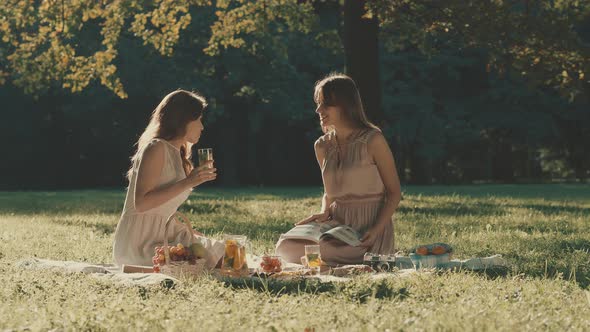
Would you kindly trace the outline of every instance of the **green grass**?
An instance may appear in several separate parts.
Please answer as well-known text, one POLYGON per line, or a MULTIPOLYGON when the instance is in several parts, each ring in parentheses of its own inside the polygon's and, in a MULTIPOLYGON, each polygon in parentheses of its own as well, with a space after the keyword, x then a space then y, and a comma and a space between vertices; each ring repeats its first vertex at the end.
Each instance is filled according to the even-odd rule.
MULTIPOLYGON (((511 264, 507 275, 499 276, 462 272, 429 274, 375 281, 360 277, 347 284, 325 284, 294 282, 257 283, 225 282, 203 277, 195 283, 183 283, 171 289, 163 287, 127 287, 83 275, 21 269, 15 263, 28 257, 110 263, 113 234, 123 203, 124 193, 119 191, 27 192, 0 192, 0 277, 4 286, 0 289, 0 330, 139 330, 303 330, 306 326, 319 330, 506 330, 522 329, 553 330, 589 330, 590 325, 590 188, 586 185, 523 185, 513 186, 483 185, 458 187, 407 187, 396 220, 397 247, 404 251, 419 243, 446 242, 454 246, 457 259, 501 253, 511 264)), ((318 209, 321 188, 265 188, 261 189, 207 189, 195 192, 181 209, 191 215, 194 226, 211 236, 227 233, 247 234, 251 240, 255 254, 270 251, 279 234, 290 228, 293 222, 318 209)))

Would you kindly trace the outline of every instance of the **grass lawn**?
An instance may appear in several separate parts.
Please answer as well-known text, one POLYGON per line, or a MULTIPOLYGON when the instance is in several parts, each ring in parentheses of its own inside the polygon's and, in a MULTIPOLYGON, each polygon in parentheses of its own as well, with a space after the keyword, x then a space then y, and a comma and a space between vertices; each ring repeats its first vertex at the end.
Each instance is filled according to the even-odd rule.
MULTIPOLYGON (((318 331, 381 330, 513 330, 517 329, 590 331, 590 187, 586 185, 483 185, 446 187, 404 187, 404 197, 396 217, 396 246, 403 251, 417 244, 445 242, 454 246, 456 258, 502 254, 511 264, 509 274, 500 276, 462 272, 422 273, 411 277, 373 281, 361 277, 342 285, 308 283, 247 285, 237 282, 229 284, 210 278, 202 278, 195 283, 184 283, 170 289, 161 286, 145 287, 127 287, 79 274, 25 270, 14 263, 30 257, 103 263, 110 263, 113 235, 123 204, 123 190, 103 190, 56 192, 0 192, 0 330, 229 330, 304 330, 307 326, 318 331)), ((290 228, 293 222, 319 209, 321 188, 208 189, 197 190, 180 209, 190 215, 196 228, 213 237, 226 233, 246 234, 252 241, 254 253, 270 252, 280 233, 290 228)))

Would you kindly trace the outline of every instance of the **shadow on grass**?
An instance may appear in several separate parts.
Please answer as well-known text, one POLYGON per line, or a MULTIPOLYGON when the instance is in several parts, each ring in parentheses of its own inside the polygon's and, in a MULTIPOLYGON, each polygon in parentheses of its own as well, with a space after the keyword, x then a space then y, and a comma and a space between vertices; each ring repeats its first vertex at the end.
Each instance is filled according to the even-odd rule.
POLYGON ((512 207, 519 208, 529 209, 550 216, 562 214, 566 213, 573 214, 590 215, 590 208, 579 207, 575 206, 565 205, 560 205, 548 204, 544 205, 540 204, 525 204, 521 205, 512 205, 512 207))
POLYGON ((401 204, 397 211, 401 213, 409 214, 438 216, 442 217, 457 216, 478 216, 501 215, 507 214, 506 209, 490 203, 485 203, 469 204, 469 205, 457 203, 458 204, 446 203, 436 207, 414 207, 401 204))
POLYGON ((269 220, 268 222, 260 221, 253 223, 234 221, 224 218, 214 219, 214 226, 210 227, 199 227, 198 230, 206 234, 220 233, 231 234, 240 234, 248 236, 249 239, 267 239, 271 236, 275 241, 279 239, 280 234, 284 233, 293 227, 292 222, 287 221, 279 223, 275 220, 269 220))
POLYGON ((220 213, 227 214, 229 213, 236 214, 245 212, 238 208, 233 204, 229 202, 223 201, 213 201, 215 202, 199 201, 192 199, 188 200, 179 208, 182 212, 194 214, 207 214, 220 213))
MULTIPOLYGON (((590 254, 590 240, 582 239, 575 239, 573 240, 563 240, 558 242, 558 246, 562 251, 567 252, 582 251, 587 253, 590 254)), ((590 261, 590 257, 589 255, 589 259, 590 261)))
MULTIPOLYGON (((197 226, 193 221, 193 229, 197 230, 206 234, 224 233, 227 234, 240 234, 248 236, 249 239, 268 239, 269 237, 278 240, 280 234, 284 233, 294 226, 288 220, 283 223, 279 223, 275 220, 270 220, 266 222, 251 223, 236 221, 223 217, 212 220, 214 225, 209 227, 197 226)), ((49 222, 56 225, 85 227, 106 235, 114 233, 116 229, 118 220, 114 223, 100 222, 91 222, 87 221, 82 218, 76 219, 68 219, 50 218, 49 222)), ((190 218, 194 221, 197 218, 190 218)))
POLYGON ((109 235, 115 232, 117 224, 99 222, 97 223, 92 223, 81 219, 77 220, 68 220, 50 219, 49 222, 56 225, 67 226, 77 226, 89 228, 96 232, 107 235, 109 235))
POLYGON ((346 282, 322 282, 318 279, 312 279, 300 278, 292 280, 283 280, 265 279, 255 277, 251 278, 223 278, 221 280, 225 286, 235 289, 248 289, 268 293, 275 296, 291 294, 294 295, 305 293, 314 294, 327 293, 335 295, 339 295, 351 301, 357 301, 364 304, 369 298, 397 300, 403 300, 410 295, 409 290, 405 287, 400 287, 385 279, 372 281, 362 280, 353 280, 346 282))
POLYGON ((511 272, 511 267, 498 266, 496 267, 489 268, 482 270, 470 270, 466 269, 446 270, 438 270, 438 274, 443 275, 441 274, 448 273, 467 273, 476 275, 484 277, 488 279, 493 280, 507 277, 511 272))
POLYGON ((401 203, 397 211, 401 213, 423 215, 430 215, 443 217, 456 216, 503 216, 509 214, 509 209, 523 209, 532 210, 548 216, 552 216, 564 214, 585 215, 590 215, 590 208, 567 205, 555 205, 555 203, 539 204, 503 204, 501 205, 476 201, 468 204, 462 203, 443 203, 428 207, 420 206, 414 206, 401 203))
POLYGON ((442 196, 455 195, 464 197, 479 198, 486 198, 490 197, 503 198, 528 199, 543 199, 557 201, 569 201, 574 200, 580 202, 588 202, 590 199, 590 192, 588 184, 514 184, 510 185, 494 184, 485 184, 481 185, 467 185, 445 186, 436 185, 430 186, 403 186, 402 188, 405 194, 413 195, 434 196, 442 196))
POLYGON ((590 240, 584 239, 566 239, 568 240, 545 238, 536 239, 534 243, 517 244, 524 249, 517 253, 515 252, 505 253, 504 256, 507 260, 513 262, 516 273, 522 273, 527 276, 531 277, 546 278, 560 278, 574 282, 582 288, 586 289, 590 287, 590 240))
MULTIPOLYGON (((410 290, 405 286, 396 283, 395 278, 374 280, 361 276, 346 281, 330 282, 321 282, 317 279, 311 279, 299 278, 291 280, 286 280, 264 279, 256 277, 250 278, 225 278, 221 279, 224 286, 236 289, 248 289, 270 294, 275 296, 288 294, 295 295, 304 293, 313 294, 325 293, 342 297, 348 300, 363 303, 372 298, 398 301, 402 301, 410 295, 410 290)), ((451 270, 440 270, 436 272, 439 275, 450 273, 464 273, 482 276, 488 279, 497 279, 506 277, 510 274, 510 270, 507 266, 479 271, 463 270, 449 271, 451 270)))
POLYGON ((525 224, 503 225, 506 230, 516 230, 524 232, 528 234, 541 233, 558 233, 564 235, 569 235, 580 232, 576 227, 572 227, 571 223, 564 221, 553 221, 551 222, 539 223, 531 225, 525 224))

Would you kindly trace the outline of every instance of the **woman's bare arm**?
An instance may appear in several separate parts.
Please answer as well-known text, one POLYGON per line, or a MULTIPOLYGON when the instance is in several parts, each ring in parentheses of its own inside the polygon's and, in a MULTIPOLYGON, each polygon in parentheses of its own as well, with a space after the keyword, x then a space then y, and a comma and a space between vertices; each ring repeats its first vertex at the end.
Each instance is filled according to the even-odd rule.
POLYGON ((165 160, 165 148, 164 143, 158 143, 150 145, 146 148, 140 161, 135 189, 135 207, 138 212, 144 212, 161 205, 185 191, 206 181, 210 181, 216 177, 215 169, 205 170, 201 168, 194 170, 188 177, 184 179, 166 186, 157 188, 164 164, 165 160))
MULTIPOLYGON (((295 224, 298 225, 305 224, 314 221, 319 222, 323 222, 329 220, 331 216, 330 215, 329 208, 332 203, 332 201, 325 192, 322 198, 321 213, 314 214, 305 219, 302 220, 295 224)), ((314 148, 316 156, 320 169, 322 169, 325 158, 325 151, 320 145, 319 141, 315 141, 314 148)))
MULTIPOLYGON (((325 149, 320 146, 319 142, 314 143, 314 148, 316 156, 317 161, 320 168, 320 170, 322 170, 325 159, 325 149)), ((329 208, 333 201, 332 199, 328 197, 327 193, 325 193, 325 183, 324 185, 324 194, 322 198, 322 202, 321 211, 323 213, 329 212, 329 208)))
POLYGON ((382 231, 385 225, 390 222, 393 215, 398 206, 401 199, 401 192, 400 183, 393 155, 385 138, 382 134, 376 134, 369 142, 368 147, 369 153, 372 157, 378 169, 381 178, 385 187, 385 201, 378 215, 376 224, 362 238, 366 246, 372 246, 378 233, 382 231))

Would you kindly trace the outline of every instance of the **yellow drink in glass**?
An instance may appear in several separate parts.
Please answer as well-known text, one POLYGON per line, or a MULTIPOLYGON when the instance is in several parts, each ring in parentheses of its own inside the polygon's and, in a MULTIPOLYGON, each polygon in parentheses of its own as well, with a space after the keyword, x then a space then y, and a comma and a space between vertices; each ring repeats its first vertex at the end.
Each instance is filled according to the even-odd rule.
POLYGON ((318 274, 319 274, 320 270, 321 262, 320 246, 318 245, 306 245, 305 248, 305 258, 307 265, 310 269, 313 275, 318 274))
POLYGON ((207 165, 209 169, 213 167, 213 153, 212 148, 205 148, 203 149, 198 149, 197 152, 198 156, 199 166, 207 165))

